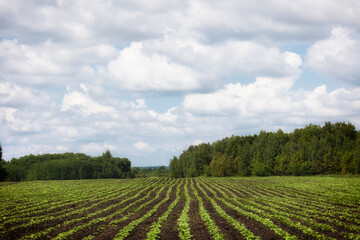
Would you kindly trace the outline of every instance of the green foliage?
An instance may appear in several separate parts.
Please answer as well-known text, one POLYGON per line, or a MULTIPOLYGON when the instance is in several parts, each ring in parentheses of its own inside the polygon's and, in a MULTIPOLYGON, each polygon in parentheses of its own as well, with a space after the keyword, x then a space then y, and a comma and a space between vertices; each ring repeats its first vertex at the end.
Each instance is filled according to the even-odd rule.
POLYGON ((126 178, 130 177, 131 169, 131 162, 126 158, 121 158, 113 157, 108 149, 101 157, 91 157, 81 153, 74 154, 74 153, 53 154, 31 155, 25 156, 18 159, 13 159, 8 163, 5 164, 5 168, 8 174, 6 180, 9 181, 37 180, 57 180, 80 179, 120 178, 126 178))
POLYGON ((302 129, 296 129, 291 133, 285 133, 280 129, 276 132, 269 132, 261 131, 259 135, 247 136, 234 136, 217 141, 211 144, 202 144, 195 146, 191 146, 178 157, 174 157, 170 162, 170 176, 178 178, 185 177, 193 177, 202 175, 219 177, 228 176, 250 176, 293 175, 297 176, 323 174, 360 174, 360 134, 351 123, 334 123, 326 122, 323 127, 311 124, 302 129))
POLYGON ((149 240, 153 240, 160 239, 160 234, 162 225, 166 220, 180 199, 180 188, 181 184, 177 184, 176 191, 176 199, 171 203, 166 212, 161 215, 156 222, 155 222, 151 225, 150 230, 147 234, 147 239, 149 240))
POLYGON ((199 195, 193 184, 193 181, 191 181, 191 189, 192 189, 197 200, 199 204, 199 214, 201 218, 205 224, 208 231, 213 239, 221 240, 225 239, 224 235, 223 235, 218 227, 207 211, 204 206, 203 200, 199 195))
POLYGON ((179 236, 181 240, 188 240, 192 239, 192 234, 191 236, 189 222, 190 221, 189 217, 189 213, 191 200, 188 190, 188 180, 186 180, 185 183, 184 188, 184 192, 185 204, 180 216, 177 222, 179 229, 179 236))
POLYGON ((0 182, 5 180, 7 175, 7 172, 4 167, 4 164, 2 156, 2 147, 0 143, 0 182))
MULTIPOLYGON (((134 228, 147 219, 153 215, 165 202, 169 200, 171 191, 172 191, 173 185, 172 186, 171 184, 166 193, 166 196, 150 210, 144 215, 140 218, 133 221, 128 224, 128 225, 121 229, 115 237, 114 240, 120 239, 124 239, 128 237, 134 228)), ((155 197, 158 198, 159 198, 160 194, 155 197)))
POLYGON ((169 170, 168 168, 164 166, 159 166, 161 167, 133 167, 131 170, 131 176, 137 178, 156 177, 169 177, 169 170))
POLYGON ((0 239, 125 239, 129 238, 156 239, 164 238, 165 228, 169 227, 181 239, 192 239, 207 231, 212 239, 229 239, 233 238, 258 239, 359 239, 360 233, 359 202, 360 178, 356 176, 331 176, 303 176, 220 178, 173 179, 157 178, 45 181, 27 181, 16 183, 0 183, 0 239))

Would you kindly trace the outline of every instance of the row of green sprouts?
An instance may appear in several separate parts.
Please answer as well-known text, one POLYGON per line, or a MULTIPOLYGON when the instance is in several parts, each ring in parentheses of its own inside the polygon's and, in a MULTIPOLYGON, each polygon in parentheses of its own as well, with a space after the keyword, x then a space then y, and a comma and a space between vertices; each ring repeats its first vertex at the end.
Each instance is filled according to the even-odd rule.
POLYGON ((185 240, 199 238, 200 231, 207 233, 201 238, 218 239, 267 239, 272 238, 295 239, 360 239, 360 206, 356 201, 339 204, 324 194, 287 184, 266 184, 255 179, 250 181, 245 178, 206 178, 182 179, 148 178, 149 179, 117 180, 57 181, 28 183, 0 186, 3 194, 0 200, 0 239, 7 239, 136 239, 166 239, 170 237, 185 240))

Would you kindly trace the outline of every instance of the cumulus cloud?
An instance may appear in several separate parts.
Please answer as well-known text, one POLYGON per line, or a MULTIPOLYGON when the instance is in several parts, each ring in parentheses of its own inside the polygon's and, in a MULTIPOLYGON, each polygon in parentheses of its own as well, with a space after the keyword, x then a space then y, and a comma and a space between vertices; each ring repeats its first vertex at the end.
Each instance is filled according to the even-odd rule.
POLYGON ((338 89, 328 92, 325 85, 319 86, 312 91, 296 90, 297 91, 290 90, 290 86, 286 80, 280 80, 281 84, 272 85, 271 79, 262 78, 258 78, 255 82, 247 85, 235 84, 228 84, 224 89, 208 94, 193 94, 186 96, 182 105, 185 111, 201 116, 222 116, 230 119, 236 117, 249 120, 256 118, 275 123, 286 122, 291 124, 295 119, 305 123, 311 119, 354 119, 360 109, 359 103, 360 97, 360 88, 356 88, 351 90, 342 89, 338 89))
POLYGON ((144 4, 144 1, 124 1, 120 2, 109 0, 87 2, 81 1, 57 1, 47 2, 37 1, 24 4, 23 0, 14 0, 10 2, 3 2, 0 6, 0 21, 3 26, 0 30, 1 35, 7 37, 18 36, 29 42, 40 42, 46 39, 51 39, 56 42, 73 42, 80 44, 88 41, 99 42, 116 42, 122 44, 143 39, 152 39, 161 36, 165 28, 177 30, 182 36, 196 35, 201 37, 204 41, 217 42, 230 38, 253 39, 263 42, 275 42, 293 40, 312 40, 325 36, 324 26, 331 27, 334 23, 358 28, 360 20, 359 15, 359 4, 357 0, 343 1, 332 0, 326 1, 293 1, 273 0, 265 3, 261 1, 241 2, 234 0, 228 0, 220 2, 199 0, 195 1, 155 1, 151 4, 144 4), (63 24, 58 24, 60 19, 63 24))
MULTIPOLYGON (((115 113, 116 111, 113 107, 104 105, 98 103, 89 96, 86 92, 72 91, 70 92, 69 92, 64 96, 62 104, 61 111, 69 111, 69 110, 88 116, 92 114, 103 113, 115 113)), ((82 88, 86 90, 86 86, 82 84, 82 88)))
POLYGON ((148 143, 141 141, 137 141, 139 142, 134 143, 134 145, 133 145, 136 150, 149 152, 150 151, 154 151, 154 150, 148 143))
POLYGON ((270 43, 286 41, 290 39, 296 41, 305 41, 317 39, 325 36, 324 26, 330 27, 335 23, 359 27, 359 3, 355 1, 339 2, 335 0, 327 1, 292 1, 274 0, 265 2, 257 0, 249 2, 235 1, 224 1, 220 2, 203 0, 201 1, 190 1, 188 15, 185 20, 187 29, 194 30, 207 41, 213 41, 218 42, 228 38, 250 39, 265 43, 270 43))
POLYGON ((110 62, 108 68, 110 73, 113 77, 115 82, 119 84, 122 89, 133 91, 143 91, 156 90, 160 91, 165 90, 169 91, 184 90, 190 90, 197 89, 199 86, 196 81, 196 77, 190 68, 171 62, 166 56, 157 54, 145 55, 142 51, 142 43, 133 43, 131 46, 122 50, 120 54, 116 60, 110 62))
POLYGON ((106 143, 96 143, 92 142, 81 146, 81 152, 84 152, 95 156, 99 156, 100 155, 107 150, 109 150, 111 151, 116 149, 117 148, 115 145, 106 143))
POLYGON ((143 43, 144 52, 150 52, 154 51, 161 54, 166 55, 172 60, 186 66, 193 68, 202 79, 217 79, 225 77, 232 74, 239 74, 257 76, 286 76, 299 74, 298 68, 303 64, 300 56, 293 52, 286 52, 282 53, 278 47, 267 47, 255 42, 239 40, 227 40, 223 42, 215 44, 205 44, 196 38, 179 38, 177 33, 167 32, 163 40, 151 40, 143 43))
POLYGON ((11 73, 16 73, 20 72, 26 74, 35 74, 33 73, 42 74, 60 74, 65 69, 62 69, 44 54, 29 46, 18 43, 18 40, 5 40, 0 41, 0 60, 1 65, 0 66, 2 70, 11 73))
POLYGON ((0 42, 0 70, 3 76, 7 80, 29 85, 44 85, 55 84, 59 85, 71 82, 70 76, 75 76, 80 80, 89 80, 89 78, 95 78, 97 69, 93 69, 97 67, 100 68, 110 60, 116 57, 118 51, 114 46, 107 44, 101 44, 85 47, 72 48, 71 46, 60 46, 50 41, 46 41, 39 45, 29 45, 20 43, 17 39, 10 40, 5 39, 0 42))
POLYGON ((358 88, 347 89, 345 83, 359 84, 359 56, 360 2, 355 0, 343 1, 293 1, 273 0, 265 2, 259 0, 249 1, 226 0, 222 1, 173 1, 157 0, 147 5, 144 0, 122 1, 105 0, 97 1, 33 1, 13 0, 0 2, 0 136, 6 159, 32 153, 72 151, 98 155, 108 149, 115 155, 129 157, 135 165, 166 165, 169 159, 200 139, 209 142, 234 134, 253 134, 262 129, 273 130, 280 127, 289 130, 310 123, 320 124, 326 121, 350 121, 359 127, 360 93, 358 88), (316 78, 310 69, 324 76, 321 83, 314 83, 312 89, 306 85, 306 77, 316 78), (338 88, 328 86, 328 79, 336 79, 338 88), (160 107, 153 103, 162 100, 167 102, 160 107))
POLYGON ((152 40, 130 44, 131 46, 122 50, 117 59, 110 62, 108 66, 108 70, 115 85, 122 89, 135 92, 148 91, 189 91, 214 89, 222 86, 223 82, 226 82, 230 76, 235 75, 266 76, 281 77, 292 76, 290 77, 298 76, 300 72, 299 68, 302 64, 302 58, 296 53, 287 51, 282 53, 278 48, 267 48, 259 44, 247 41, 227 41, 221 44, 213 45, 206 45, 201 43, 196 39, 187 39, 179 41, 170 34, 171 36, 166 35, 163 40, 152 40))
POLYGON ((5 81, 0 81, 0 106, 4 106, 16 108, 24 108, 40 109, 38 108, 44 109, 44 107, 50 107, 54 104, 51 103, 50 97, 43 93, 35 89, 21 86, 17 84, 5 81))
POLYGON ((177 111, 177 107, 172 107, 174 108, 170 108, 166 113, 160 114, 152 110, 149 110, 147 111, 149 115, 150 115, 155 119, 156 119, 161 122, 166 123, 174 123, 178 118, 178 116, 176 112, 177 111))
POLYGON ((320 73, 328 76, 336 80, 348 82, 353 84, 360 85, 360 65, 360 42, 358 39, 354 39, 351 35, 352 31, 349 29, 341 27, 336 27, 331 32, 331 36, 327 39, 318 41, 309 48, 307 54, 307 66, 313 68, 320 73))
POLYGON ((32 120, 36 117, 40 119, 43 117, 50 116, 56 104, 45 94, 35 89, 21 86, 16 84, 5 81, 0 81, 0 122, 3 129, 0 128, 3 133, 22 134, 31 134, 40 132, 44 129, 41 120, 33 122, 32 120))

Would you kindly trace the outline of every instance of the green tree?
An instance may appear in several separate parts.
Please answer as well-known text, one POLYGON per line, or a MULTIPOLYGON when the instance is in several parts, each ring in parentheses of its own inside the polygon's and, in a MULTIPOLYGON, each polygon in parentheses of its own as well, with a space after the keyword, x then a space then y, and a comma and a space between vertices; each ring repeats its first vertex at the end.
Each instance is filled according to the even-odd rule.
POLYGON ((280 129, 276 132, 269 132, 261 131, 259 135, 247 136, 233 136, 219 140, 211 144, 195 146, 191 146, 180 155, 178 159, 175 159, 170 162, 170 175, 180 177, 189 177, 202 175, 213 176, 221 176, 238 175, 242 176, 253 175, 263 176, 276 175, 302 175, 352 173, 356 174, 360 172, 360 142, 359 133, 352 124, 341 122, 334 123, 326 122, 323 127, 312 124, 308 125, 301 129, 296 129, 291 133, 285 133, 280 129))
POLYGON ((112 158, 112 155, 109 149, 107 149, 106 152, 103 153, 102 156, 104 159, 109 160, 112 158))
POLYGON ((282 152, 281 154, 277 156, 275 162, 276 160, 275 169, 275 174, 278 175, 287 175, 289 171, 288 169, 289 167, 290 158, 288 154, 286 152, 282 152))
POLYGON ((1 142, 0 144, 0 181, 4 181, 6 179, 7 173, 4 167, 5 163, 2 157, 3 156, 1 142))
POLYGON ((244 145, 241 149, 239 154, 236 158, 237 168, 238 174, 241 176, 250 176, 251 174, 251 154, 250 149, 251 151, 251 145, 249 141, 247 140, 245 140, 245 144, 244 145))
POLYGON ((223 177, 224 175, 222 167, 223 155, 219 152, 217 152, 213 158, 209 166, 209 171, 211 175, 211 176, 218 177, 223 177))
POLYGON ((31 155, 25 156, 18 159, 13 159, 5 165, 8 173, 7 180, 12 181, 30 180, 71 179, 111 178, 124 178, 131 177, 131 162, 126 158, 113 158, 109 150, 99 157, 91 157, 81 153, 76 154, 72 153, 56 154, 44 154, 35 156, 31 155))

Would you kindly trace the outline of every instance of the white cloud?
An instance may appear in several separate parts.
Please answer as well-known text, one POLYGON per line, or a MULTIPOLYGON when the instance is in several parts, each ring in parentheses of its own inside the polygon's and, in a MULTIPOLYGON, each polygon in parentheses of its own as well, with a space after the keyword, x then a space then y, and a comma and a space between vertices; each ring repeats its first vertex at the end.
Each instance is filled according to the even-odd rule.
POLYGON ((178 119, 177 112, 176 114, 177 107, 172 107, 174 108, 170 108, 166 113, 162 114, 160 114, 152 110, 149 110, 147 111, 149 115, 150 115, 155 119, 156 119, 161 122, 166 123, 173 123, 178 119))
POLYGON ((33 121, 34 115, 38 115, 38 114, 25 110, 21 110, 13 108, 4 107, 0 107, 0 121, 2 124, 2 131, 5 133, 10 133, 18 135, 25 134, 33 134, 38 133, 44 130, 44 127, 40 121, 35 122, 33 121))
POLYGON ((66 140, 67 139, 75 139, 79 137, 80 135, 80 133, 77 127, 73 126, 63 126, 59 125, 53 130, 57 132, 59 137, 61 136, 62 138, 66 140))
POLYGON ((273 75, 280 76, 299 74, 298 68, 302 65, 301 57, 297 54, 292 52, 286 52, 282 54, 278 48, 274 47, 266 47, 255 42, 239 40, 227 40, 223 42, 215 44, 207 44, 201 43, 200 39, 186 37, 180 39, 176 32, 166 32, 163 40, 158 40, 144 41, 143 46, 144 52, 156 52, 168 56, 171 60, 195 69, 199 76, 206 79, 214 79, 231 74, 244 74, 262 76, 269 76, 273 75))
POLYGON ((289 110, 287 105, 281 100, 285 95, 284 93, 290 89, 294 82, 294 79, 290 78, 272 78, 258 77, 255 82, 247 85, 242 85, 239 83, 226 85, 224 89, 219 90, 213 93, 203 94, 191 94, 186 96, 183 103, 184 110, 203 115, 243 115, 244 117, 252 115, 255 112, 261 113, 262 112, 285 112, 289 110))
POLYGON ((4 71, 11 73, 16 73, 20 72, 26 74, 60 74, 65 69, 60 68, 57 64, 53 62, 51 58, 45 54, 29 46, 18 43, 18 40, 5 40, 0 41, 0 68, 4 71))
POLYGON ((188 15, 184 18, 185 26, 190 33, 194 31, 208 41, 221 41, 225 39, 232 38, 250 39, 266 43, 277 43, 290 40, 299 41, 305 41, 317 39, 323 37, 325 33, 324 28, 332 26, 336 23, 343 25, 350 25, 359 27, 360 18, 359 15, 359 3, 355 0, 339 2, 335 0, 323 1, 294 1, 274 0, 265 2, 260 0, 250 1, 223 1, 221 2, 200 0, 202 1, 190 1, 188 15))
POLYGON ((291 67, 296 68, 300 67, 302 65, 302 61, 301 57, 297 54, 292 52, 285 52, 283 55, 284 61, 291 66, 291 67))
POLYGON ((68 150, 69 149, 65 146, 59 145, 57 145, 55 149, 56 149, 57 153, 59 151, 63 152, 68 150))
POLYGON ((14 0, 0 2, 0 140, 6 152, 6 159, 31 153, 72 151, 98 155, 108 149, 118 156, 129 157, 135 165, 167 164, 169 159, 200 139, 209 142, 234 134, 253 134, 262 129, 273 130, 280 127, 290 131, 295 127, 301 127, 309 123, 322 123, 326 121, 349 121, 360 127, 360 93, 358 88, 347 89, 345 82, 359 85, 359 54, 360 2, 355 0, 343 1, 295 1, 273 0, 265 2, 260 0, 248 1, 227 0, 223 1, 173 1, 157 0, 147 5, 144 0, 126 1, 103 0, 99 1, 33 1, 14 0), (321 83, 315 82, 312 89, 305 85, 308 75, 316 80, 314 74, 305 67, 313 69, 324 76, 321 83), (329 86, 327 80, 336 79, 339 87, 329 86), (166 102, 161 107, 152 104, 162 100, 166 102), (304 48, 310 46, 306 56, 304 48), (304 68, 307 72, 301 75, 304 68))
MULTIPOLYGON (((64 96, 61 108, 61 111, 68 111, 70 110, 76 112, 85 116, 88 116, 92 114, 103 113, 115 113, 116 111, 113 107, 100 104, 95 101, 86 93, 81 92, 77 91, 73 91, 69 92, 64 96)), ((81 88, 87 90, 86 86, 82 83, 81 88)))
POLYGON ((108 69, 114 80, 122 89, 133 91, 148 91, 152 90, 161 91, 170 91, 193 90, 199 88, 196 77, 190 68, 172 62, 165 56, 154 53, 150 55, 145 55, 142 50, 142 43, 133 43, 131 46, 122 50, 117 59, 109 63, 108 69))
POLYGON ((43 110, 52 106, 53 104, 48 96, 41 92, 34 89, 30 88, 23 87, 14 83, 8 82, 3 80, 0 84, 0 106, 4 106, 18 108, 26 107, 27 108, 37 109, 41 108, 43 110))
POLYGON ((359 85, 360 85, 360 65, 360 41, 351 37, 352 30, 341 27, 337 27, 332 30, 331 35, 328 39, 318 41, 309 48, 307 54, 307 66, 313 68, 320 73, 336 80, 344 81, 359 85))
POLYGON ((206 142, 203 141, 198 139, 194 141, 193 144, 190 144, 196 146, 202 144, 206 142))
POLYGON ((236 103, 232 97, 222 94, 222 92, 214 92, 216 93, 202 94, 195 94, 189 95, 185 97, 183 105, 186 110, 198 114, 203 115, 201 114, 208 115, 224 115, 224 114, 228 115, 232 113, 236 110, 236 103))
POLYGON ((116 146, 112 144, 104 143, 90 143, 81 146, 81 152, 83 152, 91 155, 98 156, 105 152, 106 150, 110 150, 111 151, 116 149, 116 146))
POLYGON ((291 85, 284 81, 280 85, 276 83, 276 79, 270 79, 258 78, 255 83, 246 85, 236 84, 228 84, 224 89, 208 94, 193 94, 186 96, 183 105, 184 111, 201 116, 222 116, 229 119, 229 121, 233 118, 240 118, 244 120, 261 119, 260 121, 271 121, 273 124, 277 122, 286 122, 291 123, 294 119, 302 119, 302 122, 306 122, 310 119, 354 119, 360 109, 359 103, 360 97, 360 88, 356 88, 351 90, 339 89, 329 92, 324 85, 318 87, 311 91, 306 91, 300 90, 294 91, 290 90, 291 85))
POLYGON ((135 145, 133 145, 135 149, 141 151, 145 151, 150 152, 155 150, 147 143, 143 141, 139 141, 137 142, 133 144, 135 145))
POLYGON ((117 55, 118 51, 114 46, 107 44, 99 44, 90 46, 78 47, 74 48, 71 46, 58 45, 50 41, 45 41, 38 45, 31 45, 21 44, 18 39, 10 40, 5 39, 0 42, 0 70, 4 78, 9 81, 30 85, 66 84, 75 80, 69 76, 76 76, 76 79, 88 81, 96 77, 98 67, 100 70, 103 65, 107 64, 109 60, 114 59, 117 55))
POLYGON ((177 35, 165 35, 163 40, 151 40, 142 42, 134 43, 129 47, 122 50, 117 59, 109 63, 108 69, 114 83, 122 89, 138 92, 145 91, 185 91, 204 90, 214 89, 220 87, 233 75, 269 76, 278 77, 291 77, 298 76, 300 72, 299 68, 302 64, 301 56, 293 52, 288 52, 281 53, 278 48, 267 48, 259 44, 246 41, 227 41, 221 44, 213 45, 206 45, 201 43, 195 39, 176 39, 177 35))
POLYGON ((37 1, 25 4, 22 0, 12 0, 10 4, 3 2, 0 6, 0 21, 5 26, 0 29, 0 34, 4 36, 18 36, 30 43, 51 39, 56 42, 71 42, 81 44, 88 41, 97 42, 107 42, 111 41, 122 44, 143 39, 160 37, 165 29, 173 29, 183 36, 196 35, 205 40, 216 42, 230 38, 254 39, 264 42, 276 42, 292 40, 305 41, 325 36, 324 26, 329 27, 336 24, 358 28, 360 20, 359 13, 359 2, 355 0, 343 1, 332 0, 322 1, 294 1, 274 0, 265 2, 257 0, 242 2, 234 0, 228 0, 220 2, 199 0, 195 1, 155 1, 151 4, 146 4, 142 1, 112 1, 108 0, 87 2, 83 1, 67 1, 47 2, 37 1))
POLYGON ((0 120, 5 120, 10 123, 15 122, 14 114, 17 110, 18 109, 6 107, 0 107, 0 120))

